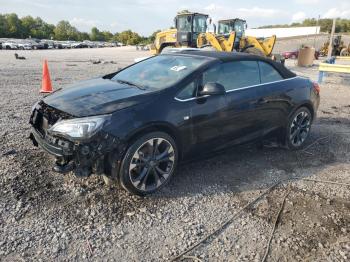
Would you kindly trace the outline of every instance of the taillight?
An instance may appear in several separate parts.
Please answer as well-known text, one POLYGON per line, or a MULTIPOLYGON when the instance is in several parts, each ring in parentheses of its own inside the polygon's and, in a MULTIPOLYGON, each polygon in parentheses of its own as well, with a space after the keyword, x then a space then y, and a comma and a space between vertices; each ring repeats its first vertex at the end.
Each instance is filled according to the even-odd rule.
POLYGON ((318 83, 314 82, 312 82, 314 90, 315 90, 318 95, 320 92, 320 87, 318 83))

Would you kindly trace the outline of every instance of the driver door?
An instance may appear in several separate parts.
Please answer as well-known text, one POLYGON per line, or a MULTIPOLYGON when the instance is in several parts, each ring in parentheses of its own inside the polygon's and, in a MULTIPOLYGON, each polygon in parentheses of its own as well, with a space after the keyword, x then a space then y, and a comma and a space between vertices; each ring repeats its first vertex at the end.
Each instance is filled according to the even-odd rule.
POLYGON ((226 94, 222 95, 199 96, 198 92, 202 89, 204 84, 208 82, 216 82, 219 73, 219 67, 214 66, 204 72, 195 80, 196 92, 193 98, 186 103, 189 103, 191 132, 191 147, 190 154, 203 155, 210 151, 221 149, 224 145, 225 133, 225 123, 228 119, 227 102, 226 94))

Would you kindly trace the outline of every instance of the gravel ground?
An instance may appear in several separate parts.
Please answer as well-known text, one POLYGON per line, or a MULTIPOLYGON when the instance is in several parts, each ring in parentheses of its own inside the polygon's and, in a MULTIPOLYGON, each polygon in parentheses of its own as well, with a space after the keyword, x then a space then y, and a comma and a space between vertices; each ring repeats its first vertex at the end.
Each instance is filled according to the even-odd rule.
MULTIPOLYGON (((181 166, 171 182, 158 193, 144 198, 133 196, 120 189, 106 187, 100 177, 94 176, 84 179, 77 178, 70 174, 64 176, 51 171, 52 158, 41 150, 32 146, 28 139, 29 129, 28 121, 32 105, 43 96, 38 92, 40 88, 42 59, 48 58, 53 86, 57 88, 75 81, 109 73, 132 62, 135 57, 147 56, 146 52, 136 51, 131 47, 116 48, 69 50, 23 51, 18 53, 25 56, 26 60, 14 60, 14 51, 0 51, 0 146, 0 261, 97 261, 165 261, 175 256, 204 237, 276 182, 297 177, 350 183, 350 76, 335 74, 327 76, 322 87, 321 106, 305 151, 293 152, 268 145, 259 149, 253 144, 231 149, 206 159, 181 166), (104 60, 99 64, 93 64, 90 60, 104 60)), ((268 261, 350 261, 350 186, 295 179, 280 185, 247 209, 215 235, 186 255, 206 261, 261 261, 284 196, 289 192, 271 243, 268 261)), ((318 67, 298 68, 293 60, 288 60, 286 65, 299 74, 317 79, 318 67)), ((291 41, 290 48, 296 43, 291 41)))

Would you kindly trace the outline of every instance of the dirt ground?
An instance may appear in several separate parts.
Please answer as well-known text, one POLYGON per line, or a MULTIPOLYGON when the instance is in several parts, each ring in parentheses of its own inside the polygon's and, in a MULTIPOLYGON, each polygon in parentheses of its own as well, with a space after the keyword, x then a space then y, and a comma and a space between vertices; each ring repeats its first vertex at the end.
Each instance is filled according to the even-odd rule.
MULTIPOLYGON (((350 76, 331 74, 326 76, 321 88, 321 103, 306 150, 293 152, 267 144, 262 150, 253 145, 247 145, 225 151, 210 158, 180 166, 172 181, 158 193, 144 198, 133 196, 120 189, 106 187, 100 177, 94 176, 84 179, 77 178, 70 174, 64 176, 51 171, 53 159, 42 150, 34 147, 28 138, 30 128, 28 122, 32 105, 41 98, 40 89, 42 59, 48 59, 54 89, 79 80, 103 75, 131 63, 134 58, 149 55, 130 47, 118 48, 32 51, 16 52, 26 57, 26 60, 15 60, 13 51, 0 51, 0 244, 0 261, 168 261, 216 229, 242 208, 278 181, 285 181, 241 213, 216 234, 188 253, 187 261, 231 261, 259 261, 263 259, 276 217, 287 194, 271 243, 267 261, 350 261, 350 251, 350 76), (301 178, 339 182, 344 185, 308 181, 301 178), (104 60, 99 64, 93 64, 90 60, 104 60)), ((287 60, 287 66, 300 75, 317 79, 318 67, 297 68, 294 60, 287 60)), ((293 48, 297 43, 291 42, 290 46, 283 42, 286 47, 293 48)))

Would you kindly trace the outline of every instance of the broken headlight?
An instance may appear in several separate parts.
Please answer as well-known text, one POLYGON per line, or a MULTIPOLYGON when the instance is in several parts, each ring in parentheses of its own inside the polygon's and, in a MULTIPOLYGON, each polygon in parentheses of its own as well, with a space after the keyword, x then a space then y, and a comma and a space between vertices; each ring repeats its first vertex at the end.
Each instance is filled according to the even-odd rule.
POLYGON ((105 115, 103 116, 98 116, 79 118, 59 121, 51 127, 48 131, 54 134, 59 134, 63 136, 67 136, 71 138, 80 139, 87 139, 93 136, 98 131, 103 127, 104 123, 110 119, 111 115, 105 115))

